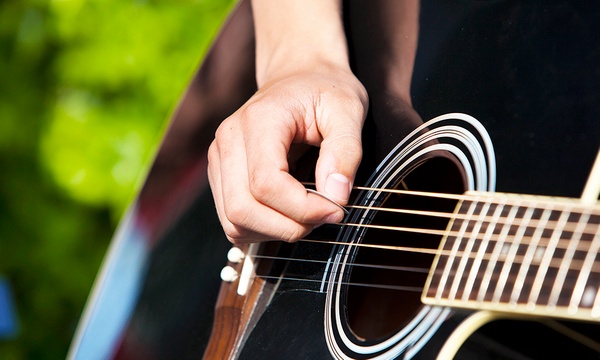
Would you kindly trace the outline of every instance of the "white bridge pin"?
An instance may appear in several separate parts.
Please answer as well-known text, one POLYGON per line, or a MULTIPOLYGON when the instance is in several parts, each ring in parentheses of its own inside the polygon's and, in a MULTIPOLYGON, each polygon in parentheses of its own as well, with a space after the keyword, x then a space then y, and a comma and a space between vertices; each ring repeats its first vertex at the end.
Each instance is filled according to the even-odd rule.
POLYGON ((228 282, 232 282, 238 279, 239 275, 237 271, 233 268, 230 266, 225 266, 221 271, 220 276, 223 281, 228 282))
POLYGON ((244 253, 240 248, 236 247, 232 247, 228 252, 227 257, 230 262, 235 263, 239 263, 245 258, 245 254, 244 253))

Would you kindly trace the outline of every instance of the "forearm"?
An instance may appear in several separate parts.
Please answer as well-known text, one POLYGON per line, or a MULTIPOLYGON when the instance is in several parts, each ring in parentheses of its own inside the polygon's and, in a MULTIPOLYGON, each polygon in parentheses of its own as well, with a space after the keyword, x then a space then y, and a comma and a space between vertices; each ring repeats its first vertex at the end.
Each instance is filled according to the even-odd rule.
POLYGON ((307 69, 320 64, 329 64, 333 66, 349 69, 348 52, 342 17, 342 6, 340 0, 252 0, 253 13, 255 25, 256 44, 257 82, 260 87, 271 79, 301 69, 307 69))
POLYGON ((353 70, 367 88, 372 96, 378 93, 383 93, 400 98, 410 103, 410 90, 418 39, 419 23, 419 0, 353 0, 346 3, 346 11, 351 15, 346 18, 346 27, 353 36, 349 41, 353 54, 353 70))

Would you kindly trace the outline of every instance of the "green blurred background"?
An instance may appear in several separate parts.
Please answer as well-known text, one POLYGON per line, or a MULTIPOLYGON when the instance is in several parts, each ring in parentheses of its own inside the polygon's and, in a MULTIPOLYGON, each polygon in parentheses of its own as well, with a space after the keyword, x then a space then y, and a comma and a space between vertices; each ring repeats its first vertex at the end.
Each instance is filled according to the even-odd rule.
POLYGON ((9 284, 17 313, 18 331, 11 336, 0 338, 0 359, 60 359, 65 357, 79 318, 105 252, 121 216, 141 185, 171 113, 211 41, 233 5, 234 0, 2 0, 0 4, 0 277, 9 284))

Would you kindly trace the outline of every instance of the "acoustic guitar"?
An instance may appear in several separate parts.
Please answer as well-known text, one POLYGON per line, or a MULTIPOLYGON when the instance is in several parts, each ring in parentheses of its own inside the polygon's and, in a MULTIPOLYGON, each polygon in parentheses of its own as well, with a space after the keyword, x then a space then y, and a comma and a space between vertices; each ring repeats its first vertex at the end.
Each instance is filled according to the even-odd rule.
MULTIPOLYGON (((257 88, 254 79, 254 42, 250 3, 239 1, 191 82, 174 115, 142 189, 118 227, 68 353, 70 359, 434 359, 600 359, 600 160, 596 160, 600 142, 600 6, 593 2, 549 1, 455 1, 427 0, 420 4, 418 48, 412 82, 412 106, 367 81, 371 104, 363 136, 365 152, 344 221, 339 224, 322 226, 294 244, 277 241, 233 247, 225 238, 216 214, 206 175, 206 151, 220 122, 245 102, 257 88)), ((395 1, 345 1, 344 16, 355 73, 361 80, 387 74, 375 45, 383 41, 381 24, 375 15, 395 1)), ((294 175, 312 191, 315 150, 310 152, 295 165, 294 175)))

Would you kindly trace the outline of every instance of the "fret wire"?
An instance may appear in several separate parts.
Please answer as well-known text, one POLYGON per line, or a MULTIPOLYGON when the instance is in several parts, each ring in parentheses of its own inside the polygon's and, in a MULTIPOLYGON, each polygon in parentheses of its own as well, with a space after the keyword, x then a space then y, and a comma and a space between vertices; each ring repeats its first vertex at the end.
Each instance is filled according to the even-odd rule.
MULTIPOLYGON (((499 279, 496 285, 494 293, 492 300, 494 302, 500 302, 500 298, 505 287, 509 272, 512 265, 510 261, 505 261, 503 264, 499 279)), ((507 259, 514 259, 517 252, 519 246, 519 242, 512 242, 507 254, 507 259)), ((517 231, 516 238, 521 238, 526 230, 527 226, 523 226, 524 223, 522 222, 517 231)), ((533 208, 528 208, 525 213, 525 219, 530 220, 533 214, 533 208)))
POLYGON ((596 297, 595 297, 593 306, 591 312, 592 317, 596 318, 600 317, 600 286, 598 287, 596 287, 596 297))
POLYGON ((561 212, 557 227, 553 229, 551 238, 545 249, 544 255, 538 267, 537 275, 536 276, 530 292, 530 296, 528 302, 528 306, 534 307, 540 295, 544 280, 547 280, 547 267, 554 258, 554 256, 557 245, 563 234, 563 229, 571 214, 571 212, 565 210, 561 212))
POLYGON ((590 218, 590 213, 584 213, 579 219, 577 228, 575 229, 571 239, 567 247, 565 254, 558 270, 557 277, 551 292, 548 303, 549 307, 553 308, 557 305, 560 294, 563 289, 565 281, 569 271, 572 269, 571 265, 572 263, 583 233, 582 227, 587 226, 590 218))
MULTIPOLYGON (((446 260, 445 268, 441 277, 440 280, 438 291, 436 294, 436 299, 440 300, 443 296, 442 292, 445 287, 445 284, 447 280, 448 272, 450 271, 460 244, 460 239, 463 239, 462 233, 464 233, 467 227, 468 223, 464 222, 460 228, 460 230, 455 237, 454 243, 450 254, 446 260)), ((472 215, 476 207, 477 202, 473 201, 469 207, 467 213, 468 215, 472 215)))
MULTIPOLYGON (((488 210, 490 206, 490 201, 483 203, 482 208, 471 233, 471 236, 468 237, 464 252, 467 254, 470 254, 475 244, 477 237, 473 238, 473 234, 478 234, 482 223, 481 218, 488 210)), ((460 285, 464 271, 471 256, 461 256, 458 266, 458 273, 455 277, 450 291, 451 294, 456 294, 460 285)), ((468 221, 467 224, 468 227, 468 221)))
POLYGON ((577 312, 580 303, 586 286, 589 273, 593 267, 594 261, 597 255, 600 248, 600 225, 597 225, 597 230, 591 244, 590 249, 587 253, 585 258, 584 263, 577 279, 568 309, 568 312, 572 314, 577 312))
POLYGON ((500 258, 500 254, 505 245, 505 241, 512 225, 506 226, 507 224, 511 224, 514 220, 518 212, 519 207, 518 205, 512 207, 509 212, 508 217, 509 221, 506 223, 504 223, 501 231, 499 235, 499 239, 496 244, 492 253, 484 274, 484 279, 482 283, 482 287, 479 292, 477 297, 479 301, 483 300, 487 291, 488 286, 491 282, 491 278, 495 271, 494 271, 496 264, 500 258))
MULTIPOLYGON (((463 300, 468 300, 470 294, 475 283, 476 278, 487 249, 488 249, 489 240, 491 237, 496 227, 491 225, 497 223, 493 220, 497 220, 500 216, 504 208, 504 203, 499 203, 496 207, 493 214, 493 218, 485 232, 482 242, 479 246, 479 248, 476 255, 468 278, 466 284, 465 289, 463 292, 463 300)), ((484 284, 480 284, 480 287, 484 284)))
MULTIPOLYGON (((544 226, 540 227, 537 227, 532 237, 532 241, 527 245, 527 249, 525 254, 523 263, 521 263, 518 272, 517 278, 513 287, 513 291, 511 293, 510 300, 511 304, 517 305, 522 290, 524 279, 530 269, 530 265, 532 261, 536 251, 538 247, 537 246, 544 230, 545 230, 544 226)), ((542 214, 540 218, 545 223, 550 217, 552 213, 553 209, 545 209, 542 214)))

